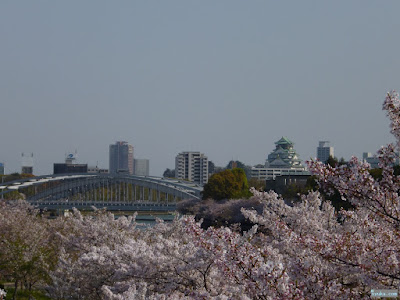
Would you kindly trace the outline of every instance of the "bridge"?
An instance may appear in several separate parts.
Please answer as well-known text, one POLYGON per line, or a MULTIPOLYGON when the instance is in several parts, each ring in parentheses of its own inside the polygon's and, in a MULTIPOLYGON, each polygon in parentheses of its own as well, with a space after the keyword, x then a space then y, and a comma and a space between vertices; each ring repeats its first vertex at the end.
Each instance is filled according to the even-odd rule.
POLYGON ((123 174, 57 174, 32 177, 0 184, 0 199, 10 199, 14 196, 22 194, 29 203, 40 209, 70 209, 74 207, 79 209, 104 208, 109 210, 134 211, 171 211, 175 210, 177 202, 186 199, 200 199, 203 187, 197 184, 180 180, 146 176, 138 176, 123 174))

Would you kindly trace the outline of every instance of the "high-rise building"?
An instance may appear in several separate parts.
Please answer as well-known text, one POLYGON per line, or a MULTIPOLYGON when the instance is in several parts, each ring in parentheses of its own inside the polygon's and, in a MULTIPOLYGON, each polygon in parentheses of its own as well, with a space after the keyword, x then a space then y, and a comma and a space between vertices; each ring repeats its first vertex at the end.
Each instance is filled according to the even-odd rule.
POLYGON ((134 175, 143 176, 149 176, 149 160, 147 159, 134 159, 134 175))
POLYGON ((199 152, 182 152, 177 155, 175 161, 175 178, 182 179, 198 183, 203 185, 208 182, 208 158, 203 154, 199 152))
POLYGON ((109 173, 128 173, 132 175, 134 172, 134 164, 133 153, 134 149, 133 146, 124 141, 118 141, 114 144, 110 145, 109 150, 109 173))
POLYGON ((330 146, 330 142, 328 141, 319 141, 319 147, 317 147, 317 159, 325 164, 327 160, 328 160, 330 156, 334 157, 334 148, 330 146))
POLYGON ((0 175, 4 175, 4 171, 5 173, 4 168, 4 163, 0 163, 0 175))

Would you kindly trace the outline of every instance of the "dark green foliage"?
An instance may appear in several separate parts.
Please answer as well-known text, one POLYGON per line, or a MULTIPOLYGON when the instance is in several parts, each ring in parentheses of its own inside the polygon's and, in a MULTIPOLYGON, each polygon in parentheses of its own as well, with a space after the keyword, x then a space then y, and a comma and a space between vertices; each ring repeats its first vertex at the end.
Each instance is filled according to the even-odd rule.
POLYGON ((246 168, 245 164, 239 161, 235 161, 231 160, 226 167, 226 169, 230 169, 239 168, 244 169, 246 168))
POLYGON ((305 186, 301 186, 294 184, 288 185, 284 192, 282 193, 282 197, 287 200, 294 202, 301 201, 301 195, 305 195, 310 191, 315 191, 319 190, 323 199, 330 201, 333 207, 338 211, 342 208, 346 210, 354 208, 347 200, 343 200, 341 196, 337 190, 333 190, 332 192, 328 192, 324 190, 319 188, 317 181, 317 177, 313 175, 308 178, 305 186))
MULTIPOLYGON (((378 168, 373 169, 369 170, 369 172, 375 180, 381 180, 382 178, 382 169, 378 168)), ((395 176, 399 176, 400 174, 400 165, 396 165, 393 167, 394 171, 395 172, 393 172, 395 176)))
POLYGON ((345 160, 342 156, 342 159, 341 157, 338 163, 339 166, 343 165, 347 165, 349 163, 346 161, 345 160))
POLYGON ((375 180, 379 180, 382 179, 382 169, 377 168, 369 170, 369 172, 371 175, 375 180))
POLYGON ((340 194, 339 193, 335 188, 333 192, 330 192, 330 193, 319 188, 317 181, 317 177, 313 175, 308 178, 305 189, 306 191, 312 190, 314 191, 319 190, 323 199, 330 201, 333 207, 338 211, 342 208, 346 210, 353 208, 353 206, 347 201, 342 199, 340 194))
POLYGON ((335 167, 347 164, 347 163, 343 157, 339 160, 335 157, 330 156, 326 162, 323 162, 326 164, 332 166, 330 167, 335 167))
POLYGON ((163 176, 163 177, 170 178, 174 178, 175 176, 175 169, 172 169, 172 170, 168 168, 164 171, 163 176))
POLYGON ((15 173, 11 173, 13 174, 5 175, 0 175, 0 182, 9 182, 11 181, 23 179, 33 177, 35 176, 31 174, 25 174, 15 173))
POLYGON ((292 201, 296 202, 301 200, 301 195, 305 195, 306 194, 310 191, 314 191, 318 189, 318 184, 316 180, 316 176, 309 176, 307 180, 305 185, 298 184, 294 183, 287 185, 285 190, 286 191, 282 192, 282 196, 285 200, 292 201))
POLYGON ((324 163, 331 166, 332 167, 336 167, 337 164, 338 166, 338 162, 337 158, 330 156, 329 156, 328 160, 327 160, 324 162, 322 163, 324 163))
POLYGON ((240 161, 235 161, 231 160, 228 164, 225 169, 233 169, 238 168, 243 169, 248 179, 251 178, 251 166, 247 166, 243 163, 240 161))
POLYGON ((265 191, 266 186, 266 182, 267 181, 256 178, 252 178, 248 179, 248 186, 250 187, 254 187, 256 190, 261 191, 265 191))
POLYGON ((225 170, 221 172, 213 174, 209 179, 207 184, 204 187, 203 195, 203 199, 207 199, 211 198, 217 200, 228 199, 232 199, 247 198, 251 196, 247 180, 246 175, 243 169, 237 168, 232 170, 225 170))
POLYGON ((282 194, 282 196, 285 200, 292 201, 296 201, 296 202, 301 200, 301 195, 306 194, 307 194, 310 189, 306 188, 308 187, 303 187, 294 183, 287 185, 285 190, 282 194))

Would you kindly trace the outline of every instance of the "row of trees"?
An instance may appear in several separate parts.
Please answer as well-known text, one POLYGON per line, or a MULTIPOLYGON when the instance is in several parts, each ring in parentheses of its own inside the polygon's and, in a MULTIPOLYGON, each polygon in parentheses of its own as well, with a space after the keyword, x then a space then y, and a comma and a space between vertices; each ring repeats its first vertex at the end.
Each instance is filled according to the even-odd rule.
MULTIPOLYGON (((380 178, 374 178, 369 171, 369 165, 354 158, 347 164, 335 167, 314 161, 309 162, 309 167, 317 177, 321 188, 338 191, 343 199, 353 205, 351 210, 337 210, 316 191, 303 196, 300 202, 288 206, 275 192, 261 192, 253 189, 251 200, 262 204, 262 211, 250 208, 242 210, 243 215, 255 225, 243 234, 233 228, 209 226, 206 230, 190 216, 175 219, 170 225, 160 222, 146 230, 140 229, 133 218, 116 218, 110 213, 99 211, 93 216, 83 216, 77 210, 69 217, 46 221, 25 205, 0 205, 0 261, 1 279, 14 280, 30 287, 40 280, 53 299, 278 299, 365 299, 370 297, 371 289, 397 289, 400 284, 400 177, 394 173, 393 164, 396 158, 395 145, 388 145, 379 151, 382 173, 380 178)), ((392 131, 400 144, 400 102, 397 93, 388 93, 384 104, 392 123, 392 131)))

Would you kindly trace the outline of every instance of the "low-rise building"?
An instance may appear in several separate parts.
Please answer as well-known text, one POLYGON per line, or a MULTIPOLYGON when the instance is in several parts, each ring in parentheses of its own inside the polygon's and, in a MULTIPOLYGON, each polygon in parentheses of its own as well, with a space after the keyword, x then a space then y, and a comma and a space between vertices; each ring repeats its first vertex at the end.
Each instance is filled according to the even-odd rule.
POLYGON ((54 163, 53 166, 53 174, 58 174, 77 173, 87 173, 88 171, 88 169, 87 164, 74 164, 58 163, 54 163))
POLYGON ((292 169, 290 168, 268 168, 252 167, 251 170, 251 178, 256 178, 260 180, 275 180, 276 177, 281 176, 296 176, 303 175, 310 176, 310 172, 308 171, 304 168, 303 169, 297 168, 292 169))
POLYGON ((265 188, 268 192, 268 190, 272 190, 279 194, 281 194, 285 192, 290 186, 305 187, 307 184, 308 179, 310 178, 310 174, 296 174, 294 175, 283 175, 279 176, 272 180, 266 180, 266 184, 265 188))
POLYGON ((372 153, 368 152, 364 152, 363 155, 363 161, 369 163, 372 169, 379 168, 379 157, 378 159, 377 155, 372 155, 372 153))
POLYGON ((68 174, 75 173, 86 173, 88 172, 88 168, 87 164, 79 164, 75 163, 76 159, 77 159, 76 154, 78 153, 74 152, 76 153, 68 153, 65 158, 65 163, 54 163, 53 166, 53 174, 65 174, 70 173, 68 174))
POLYGON ((107 169, 103 169, 96 167, 98 166, 92 167, 94 166, 89 166, 87 170, 87 173, 100 174, 108 174, 109 172, 109 170, 107 169))

